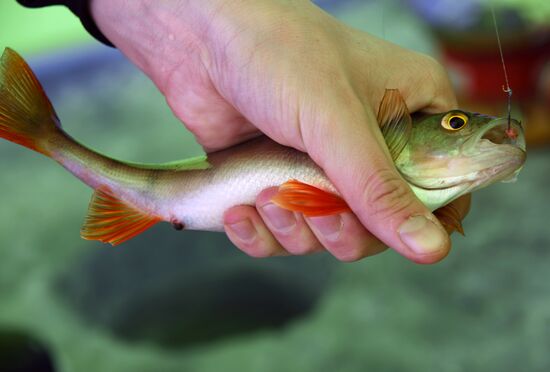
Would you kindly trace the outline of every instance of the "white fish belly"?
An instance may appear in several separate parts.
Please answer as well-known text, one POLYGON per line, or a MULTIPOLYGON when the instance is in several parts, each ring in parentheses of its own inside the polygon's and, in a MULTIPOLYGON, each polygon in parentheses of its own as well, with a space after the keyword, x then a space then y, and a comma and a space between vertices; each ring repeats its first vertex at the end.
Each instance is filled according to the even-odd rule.
POLYGON ((260 192, 267 188, 280 185, 290 180, 294 179, 332 191, 336 191, 334 187, 319 168, 310 161, 300 164, 293 162, 286 164, 279 163, 274 167, 247 167, 230 175, 222 170, 200 187, 184 196, 171 210, 172 215, 188 229, 193 230, 223 231, 223 216, 225 211, 232 207, 240 205, 255 205, 256 198, 260 192))

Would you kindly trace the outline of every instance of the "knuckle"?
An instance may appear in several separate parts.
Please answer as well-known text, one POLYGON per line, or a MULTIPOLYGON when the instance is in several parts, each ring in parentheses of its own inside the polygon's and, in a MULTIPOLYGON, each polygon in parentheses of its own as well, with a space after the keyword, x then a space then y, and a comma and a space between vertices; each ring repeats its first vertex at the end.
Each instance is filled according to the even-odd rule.
POLYGON ((330 251, 337 260, 344 262, 354 262, 379 253, 387 249, 385 245, 377 240, 373 240, 368 237, 362 237, 351 240, 347 239, 340 244, 339 245, 330 247, 330 251))
POLYGON ((358 249, 348 249, 340 251, 333 253, 336 259, 337 259, 342 262, 346 262, 349 263, 358 261, 363 258, 367 256, 366 255, 363 250, 356 248, 358 249))
POLYGON ((366 203, 371 215, 377 216, 382 218, 386 218, 400 213, 411 207, 414 202, 414 198, 410 189, 404 180, 394 171, 390 169, 386 169, 375 172, 367 179, 363 190, 366 203))
POLYGON ((293 255, 305 255, 313 253, 317 251, 321 248, 321 244, 315 237, 307 225, 298 218, 296 225, 289 231, 275 231, 271 228, 271 232, 282 247, 288 252, 293 255))
POLYGON ((338 244, 327 247, 331 254, 337 259, 342 262, 355 262, 360 260, 371 255, 370 253, 371 249, 369 242, 363 238, 355 237, 351 239, 345 239, 338 244))
POLYGON ((425 68, 426 84, 424 84, 424 93, 427 105, 439 111, 444 111, 457 106, 457 102, 453 90, 451 81, 447 72, 443 65, 433 58, 428 56, 423 56, 423 60, 425 61, 425 68))
POLYGON ((202 131, 190 131, 195 134, 194 135, 196 140, 203 148, 208 149, 216 149, 223 146, 224 142, 202 131))
POLYGON ((239 247, 244 253, 253 258, 267 258, 271 256, 262 250, 246 248, 239 247))
POLYGON ((434 58, 430 56, 421 54, 419 54, 420 58, 420 63, 429 71, 430 71, 434 78, 439 78, 446 77, 446 71, 442 64, 434 58))
POLYGON ((320 245, 309 242, 303 243, 293 243, 285 244, 283 245, 287 252, 288 251, 290 254, 295 255, 307 255, 315 252, 319 249, 320 245))
POLYGON ((186 128, 190 131, 196 135, 200 135, 204 130, 204 125, 197 116, 193 114, 191 110, 187 111, 181 115, 180 116, 183 123, 186 128))
POLYGON ((354 262, 359 260, 367 256, 365 248, 360 242, 355 239, 344 239, 336 243, 325 244, 327 250, 338 260, 342 262, 354 262))
POLYGON ((426 67, 432 92, 436 95, 440 92, 448 87, 449 83, 449 78, 446 70, 441 63, 432 57, 428 56, 424 56, 424 61, 421 61, 426 67))
POLYGON ((241 250, 249 256, 255 258, 265 258, 272 257, 278 255, 280 251, 280 247, 276 245, 263 242, 257 242, 259 243, 247 245, 249 244, 237 246, 241 250))

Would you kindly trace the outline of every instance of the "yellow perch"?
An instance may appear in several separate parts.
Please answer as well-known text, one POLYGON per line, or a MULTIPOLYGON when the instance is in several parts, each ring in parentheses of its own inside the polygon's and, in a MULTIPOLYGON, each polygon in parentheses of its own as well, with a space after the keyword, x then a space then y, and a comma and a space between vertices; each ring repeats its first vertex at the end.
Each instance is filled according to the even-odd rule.
MULTIPOLYGON (((170 222, 178 229, 223 231, 223 213, 230 207, 244 204, 253 205, 258 194, 267 187, 281 186, 273 201, 281 207, 311 215, 324 215, 344 212, 349 208, 323 172, 306 154, 278 144, 263 137, 205 156, 166 164, 152 165, 123 162, 100 154, 80 144, 63 131, 55 111, 37 79, 25 61, 13 50, 6 48, 0 60, 0 136, 50 157, 95 190, 81 234, 83 238, 102 241, 117 245, 137 235, 160 221, 170 222)), ((513 136, 507 135, 507 120, 456 110, 440 114, 411 118, 399 91, 388 89, 381 103, 378 117, 386 142, 397 168, 419 198, 432 210, 442 207, 460 196, 497 181, 505 181, 515 177, 525 161, 525 146, 522 126, 512 119, 513 136)), ((448 223, 460 230, 460 221, 451 218, 448 223)))

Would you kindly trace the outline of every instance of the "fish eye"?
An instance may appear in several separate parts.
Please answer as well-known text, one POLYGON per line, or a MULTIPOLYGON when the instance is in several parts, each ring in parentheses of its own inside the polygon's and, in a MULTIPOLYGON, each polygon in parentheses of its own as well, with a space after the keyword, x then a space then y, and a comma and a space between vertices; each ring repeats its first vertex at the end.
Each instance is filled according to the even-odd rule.
POLYGON ((457 131, 463 128, 468 122, 468 116, 461 112, 450 112, 444 116, 441 122, 442 127, 450 131, 457 131))

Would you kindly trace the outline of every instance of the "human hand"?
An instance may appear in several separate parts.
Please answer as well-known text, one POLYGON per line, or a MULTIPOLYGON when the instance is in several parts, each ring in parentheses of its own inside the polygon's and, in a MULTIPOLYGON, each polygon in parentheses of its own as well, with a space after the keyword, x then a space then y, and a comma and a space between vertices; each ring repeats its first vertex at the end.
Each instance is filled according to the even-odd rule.
MULTIPOLYGON (((183 121, 207 151, 222 149, 263 133, 281 144, 306 152, 326 173, 354 212, 335 216, 308 218, 281 209, 269 202, 277 189, 267 189, 258 196, 256 207, 238 205, 225 213, 226 233, 236 245, 251 256, 268 256, 287 253, 304 254, 325 248, 342 261, 352 261, 384 251, 387 245, 415 262, 434 263, 446 256, 450 248, 449 237, 439 222, 414 195, 393 165, 376 120, 376 110, 386 88, 399 89, 410 111, 440 112, 456 107, 456 101, 447 77, 441 66, 431 58, 403 48, 342 24, 307 0, 213 0, 205 2, 136 0, 131 2, 120 0, 92 0, 92 13, 100 29, 113 43, 150 77, 164 95, 175 115, 183 121)), ((469 198, 456 200, 456 207, 462 217, 467 213, 469 198)))

